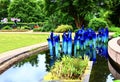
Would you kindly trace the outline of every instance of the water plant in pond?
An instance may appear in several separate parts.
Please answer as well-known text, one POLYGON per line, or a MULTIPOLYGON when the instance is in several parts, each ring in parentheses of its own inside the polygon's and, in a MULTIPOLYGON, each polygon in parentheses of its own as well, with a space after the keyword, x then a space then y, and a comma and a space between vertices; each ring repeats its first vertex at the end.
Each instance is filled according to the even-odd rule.
POLYGON ((65 80, 76 79, 80 79, 81 81, 81 78, 88 64, 89 59, 87 58, 89 57, 85 57, 84 61, 81 57, 78 57, 78 58, 67 56, 63 56, 60 62, 60 60, 59 60, 55 62, 55 64, 51 69, 50 73, 43 78, 46 80, 65 80))

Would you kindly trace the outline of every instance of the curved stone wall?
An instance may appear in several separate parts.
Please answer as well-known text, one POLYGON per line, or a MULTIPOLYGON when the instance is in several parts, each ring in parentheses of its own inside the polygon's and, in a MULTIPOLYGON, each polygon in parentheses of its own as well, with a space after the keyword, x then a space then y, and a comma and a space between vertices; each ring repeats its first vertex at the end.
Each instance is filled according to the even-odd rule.
POLYGON ((117 42, 119 45, 120 47, 120 38, 117 42))
POLYGON ((120 76, 120 73, 116 72, 119 70, 120 70, 120 69, 118 69, 119 68, 120 64, 120 37, 116 38, 114 38, 109 41, 108 44, 108 51, 110 59, 117 64, 119 65, 117 65, 118 67, 115 67, 109 62, 108 66, 109 64, 109 68, 111 72, 115 78, 116 79, 120 79, 120 78, 116 77, 119 76, 120 76), (117 68, 117 69, 115 69, 113 68, 117 68), (115 76, 116 75, 118 76, 115 76))

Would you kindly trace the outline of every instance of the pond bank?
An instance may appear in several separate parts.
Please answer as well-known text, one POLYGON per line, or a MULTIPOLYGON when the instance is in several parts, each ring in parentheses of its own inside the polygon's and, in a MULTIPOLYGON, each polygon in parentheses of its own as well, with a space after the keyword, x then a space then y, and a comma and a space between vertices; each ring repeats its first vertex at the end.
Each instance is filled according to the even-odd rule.
POLYGON ((49 49, 48 48, 48 44, 46 41, 45 43, 37 44, 34 45, 21 48, 6 52, 1 54, 0 59, 0 74, 10 67, 11 66, 17 62, 27 57, 28 57, 34 53, 40 52, 41 51, 49 49))

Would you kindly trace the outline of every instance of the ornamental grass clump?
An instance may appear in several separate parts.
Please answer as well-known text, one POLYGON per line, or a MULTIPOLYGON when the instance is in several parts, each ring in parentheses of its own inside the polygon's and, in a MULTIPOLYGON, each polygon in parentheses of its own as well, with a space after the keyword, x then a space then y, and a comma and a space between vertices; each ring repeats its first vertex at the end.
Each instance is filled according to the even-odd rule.
POLYGON ((66 56, 63 56, 62 60, 61 61, 57 61, 53 67, 51 69, 51 73, 50 71, 51 75, 51 80, 56 80, 56 78, 60 80, 71 80, 80 79, 81 80, 82 75, 83 75, 88 64, 88 60, 89 61, 87 57, 84 58, 84 61, 82 58, 78 57, 78 58, 66 56))

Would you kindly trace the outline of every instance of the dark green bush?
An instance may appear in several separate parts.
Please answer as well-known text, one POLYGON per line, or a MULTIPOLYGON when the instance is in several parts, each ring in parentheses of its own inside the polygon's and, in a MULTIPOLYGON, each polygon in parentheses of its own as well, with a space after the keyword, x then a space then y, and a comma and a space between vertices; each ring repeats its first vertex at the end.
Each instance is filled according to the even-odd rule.
POLYGON ((11 27, 7 25, 8 26, 5 26, 1 29, 4 30, 11 30, 12 28, 11 27))
POLYGON ((21 29, 22 30, 26 30, 24 29, 31 30, 31 27, 26 26, 22 26, 21 29))
MULTIPOLYGON (((43 22, 35 23, 24 23, 18 22, 16 26, 18 27, 27 26, 32 28, 33 29, 35 25, 39 25, 41 28, 43 26, 43 22)), ((0 21, 0 29, 3 28, 3 27, 9 25, 7 26, 14 27, 15 23, 14 22, 2 23, 0 21)))
POLYGON ((99 28, 103 28, 108 27, 108 26, 107 22, 100 18, 94 18, 92 19, 91 19, 88 25, 88 27, 92 28, 93 30, 98 31, 99 28))
POLYGON ((41 32, 43 30, 40 28, 34 28, 33 31, 36 32, 41 32))
POLYGON ((62 32, 66 32, 70 30, 72 31, 73 29, 74 28, 70 25, 61 25, 56 28, 58 29, 55 29, 55 32, 61 33, 62 32))

